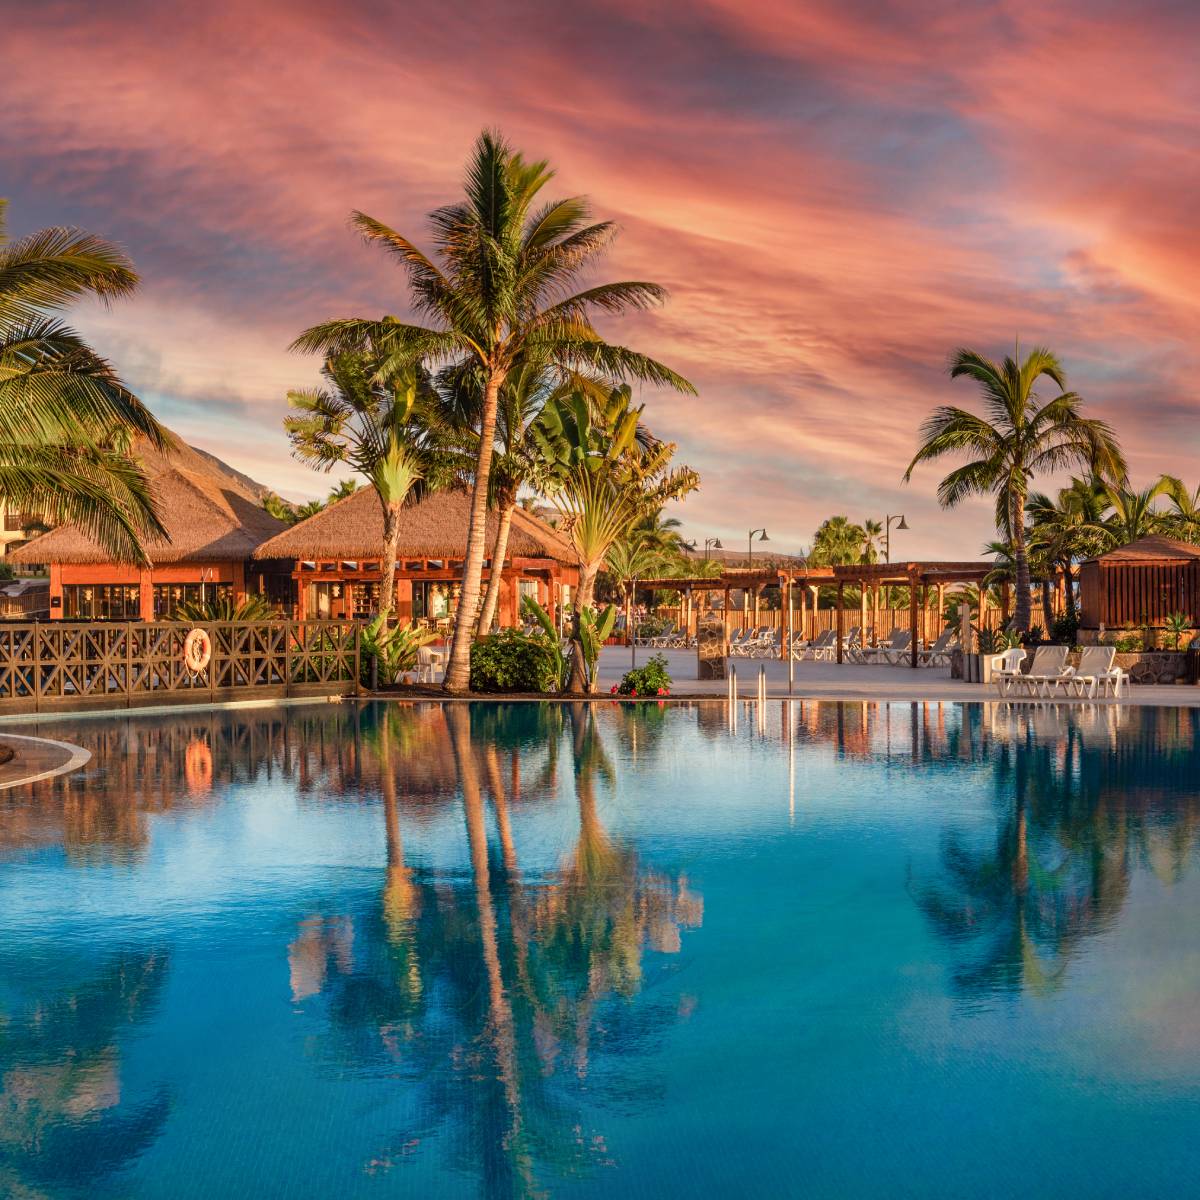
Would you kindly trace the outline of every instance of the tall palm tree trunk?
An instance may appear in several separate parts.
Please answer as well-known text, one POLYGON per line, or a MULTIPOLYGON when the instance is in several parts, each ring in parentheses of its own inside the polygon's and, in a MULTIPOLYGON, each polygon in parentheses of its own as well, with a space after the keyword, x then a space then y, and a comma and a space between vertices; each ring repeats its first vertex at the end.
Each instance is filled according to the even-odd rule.
POLYGON ((583 609, 591 606, 594 598, 595 579, 598 572, 598 564, 581 564, 579 582, 575 598, 572 626, 572 653, 571 668, 568 689, 571 693, 581 694, 596 689, 596 680, 588 681, 586 674, 581 633, 581 614, 583 609))
POLYGON ((1051 579, 1042 579, 1041 584, 1041 597, 1045 632, 1048 638, 1050 630, 1054 623, 1054 617, 1052 599, 1052 590, 1053 584, 1051 579))
POLYGON ((1023 498, 1013 500, 1011 524, 1016 594, 1013 627, 1018 632, 1027 634, 1031 621, 1030 571, 1025 539, 1023 498))
POLYGON ((485 389, 469 527, 460 596, 451 651, 444 682, 445 690, 452 693, 464 693, 469 686, 470 654, 480 602, 483 563, 486 553, 486 531, 488 488, 494 446, 499 390, 504 380, 504 372, 492 368, 485 389))
POLYGON ((398 555, 401 504, 393 501, 383 503, 384 533, 384 549, 380 587, 379 613, 391 616, 394 608, 395 588, 395 577, 398 555))
POLYGON ((502 568, 505 560, 516 500, 505 500, 500 510, 499 521, 491 558, 490 578, 476 632, 481 636, 489 632, 495 620, 502 581, 502 568))

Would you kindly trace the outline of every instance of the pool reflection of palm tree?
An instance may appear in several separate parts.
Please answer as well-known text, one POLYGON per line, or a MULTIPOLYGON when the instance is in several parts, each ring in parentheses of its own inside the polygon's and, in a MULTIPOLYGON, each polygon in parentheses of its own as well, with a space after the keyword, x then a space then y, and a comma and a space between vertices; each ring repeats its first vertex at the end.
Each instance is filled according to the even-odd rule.
POLYGON ((126 1096, 121 1077, 121 1041, 153 1012, 165 978, 168 957, 162 952, 127 951, 115 954, 86 981, 34 999, 7 1012, 0 1009, 0 1195, 31 1200, 63 1194, 88 1195, 139 1157, 162 1133, 171 1104, 164 1089, 138 1102, 126 1096))
MULTIPOLYGON (((546 766, 546 733, 556 734, 562 719, 557 709, 538 738, 525 738, 530 706, 512 706, 514 724, 508 725, 500 709, 445 708, 445 731, 453 751, 469 870, 466 879, 400 864, 405 793, 390 799, 381 769, 381 792, 389 853, 381 902, 374 912, 355 915, 353 963, 327 973, 322 982, 338 1050, 348 1065, 370 1068, 388 1060, 420 1091, 418 1123, 406 1125, 402 1139, 377 1151, 370 1168, 387 1169, 441 1129, 458 1131, 444 1143, 491 1197, 547 1195, 545 1180, 610 1161, 604 1137, 590 1128, 589 1109, 606 1091, 584 1088, 592 1030, 606 1001, 604 1053, 618 1065, 622 1057, 646 1050, 649 1031, 678 1019, 675 1005, 636 1000, 645 948, 679 949, 678 925, 698 923, 701 902, 675 879, 645 870, 633 848, 613 838, 601 824, 598 784, 615 778, 589 708, 570 716, 579 820, 577 844, 560 872, 523 876, 511 780, 522 778, 521 812, 536 798, 553 803, 557 794, 529 786, 539 771, 514 771, 506 756, 517 749, 546 766), (419 995, 387 971, 395 952, 377 944, 394 936, 394 924, 382 915, 394 904, 399 869, 405 870, 402 913, 420 971, 419 995)), ((382 765, 395 748, 371 749, 382 765)))
MULTIPOLYGON (((1051 990, 1060 984, 1073 953, 1082 940, 1114 925, 1127 901, 1133 875, 1144 864, 1166 885, 1177 882, 1194 856, 1200 824, 1200 806, 1190 781, 1195 728, 1155 740, 1136 728, 1097 741, 1094 727, 1112 716, 1081 713, 1036 726, 1044 717, 1010 714, 988 752, 994 759, 997 824, 992 844, 982 847, 952 830, 943 839, 941 881, 915 887, 915 896, 935 930, 954 946, 957 963, 953 978, 955 990, 965 997, 1051 990)), ((1126 717, 1134 726, 1169 719, 1152 712, 1136 712, 1126 717)), ((1196 725, 1195 717, 1174 718, 1196 725)))

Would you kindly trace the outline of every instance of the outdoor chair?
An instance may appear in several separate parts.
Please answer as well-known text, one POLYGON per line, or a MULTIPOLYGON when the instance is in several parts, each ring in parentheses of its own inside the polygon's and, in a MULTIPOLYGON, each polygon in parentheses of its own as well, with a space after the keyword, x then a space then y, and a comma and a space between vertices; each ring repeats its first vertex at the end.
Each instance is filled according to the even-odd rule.
POLYGON ((781 636, 779 630, 771 631, 765 638, 757 640, 748 651, 750 657, 762 657, 766 658, 779 657, 781 650, 781 636))
POLYGON ((769 632, 769 626, 758 626, 745 632, 744 638, 735 643, 731 642, 730 651, 731 655, 748 657, 753 649, 760 645, 769 632))
POLYGON ((1022 679, 1021 666, 1026 656, 1025 650, 1021 648, 1012 648, 1000 654, 991 656, 991 666, 992 678, 1000 695, 1004 697, 1012 696, 1018 681, 1022 679))
POLYGON ((886 642, 868 650, 862 652, 863 661, 870 663, 881 663, 885 665, 898 665, 909 652, 911 641, 911 632, 897 627, 892 632, 886 642))
POLYGON ((1030 697, 1050 698, 1056 686, 1073 677, 1074 671, 1065 666, 1068 647, 1061 645, 1043 645, 1036 648, 1027 673, 1016 684, 1030 697))
POLYGON ((443 659, 442 653, 427 646, 418 648, 416 678, 418 683, 425 682, 432 684, 436 682, 436 672, 442 667, 443 659))
POLYGON ((1120 699, 1122 683, 1128 690, 1128 674, 1121 668, 1114 665, 1115 646, 1089 646, 1082 648, 1079 667, 1072 669, 1071 688, 1077 696, 1093 699, 1101 687, 1106 696, 1111 694, 1114 699, 1120 699))
POLYGON ((810 645, 809 639, 808 641, 801 632, 797 632, 792 635, 790 646, 790 654, 793 659, 802 659, 810 645))
POLYGON ((957 630, 952 626, 948 626, 939 636, 934 643, 919 652, 918 663, 922 666, 947 665, 949 661, 950 651, 952 644, 957 638, 957 630))
POLYGON ((806 652, 808 658, 813 661, 829 660, 836 655, 836 633, 832 630, 827 630, 820 633, 818 637, 811 643, 806 652))
POLYGON ((677 627, 673 624, 660 634, 648 639, 647 645, 654 648, 668 648, 673 644, 673 640, 679 636, 677 627))

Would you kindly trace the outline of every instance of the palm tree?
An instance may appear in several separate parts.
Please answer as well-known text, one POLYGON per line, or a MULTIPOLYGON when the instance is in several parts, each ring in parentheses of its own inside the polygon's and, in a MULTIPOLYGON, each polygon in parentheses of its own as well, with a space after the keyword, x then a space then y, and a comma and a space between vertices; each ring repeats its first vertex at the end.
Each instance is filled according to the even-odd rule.
MULTIPOLYGON (((502 567, 506 558, 513 516, 522 488, 531 483, 539 467, 537 448, 531 433, 544 406, 556 395, 562 395, 571 385, 562 382, 543 365, 522 361, 511 370, 499 392, 496 425, 497 441, 491 468, 489 506, 498 513, 497 530, 491 553, 492 567, 476 630, 481 635, 490 630, 495 619, 502 582, 502 567)), ((454 434, 460 445, 460 472, 469 480, 477 453, 477 430, 483 397, 483 373, 470 363, 444 371, 438 384, 446 398, 454 434)), ((571 383, 582 388, 597 387, 594 381, 575 375, 571 383)))
POLYGON ((367 239, 395 255, 407 275, 414 308, 432 323, 418 326, 395 318, 334 320, 306 331, 294 344, 297 349, 330 353, 374 344, 389 350, 388 370, 400 362, 470 360, 484 373, 471 511, 458 613, 445 682, 446 690, 459 693, 468 687, 470 647, 479 610, 491 468, 500 390, 512 369, 521 361, 539 361, 564 372, 591 371, 613 378, 642 380, 694 393, 692 386, 670 369, 645 355, 605 341, 592 324, 593 313, 615 314, 657 305, 666 298, 665 290, 655 283, 634 281, 598 284, 577 289, 616 234, 612 222, 592 223, 588 202, 579 196, 536 205, 539 194, 554 175, 545 161, 528 162, 497 134, 486 131, 478 139, 467 171, 465 199, 432 212, 430 221, 436 253, 432 259, 408 239, 376 219, 356 211, 351 220, 367 239))
POLYGON ((351 477, 339 481, 329 492, 326 502, 331 504, 353 495, 358 489, 358 482, 355 478, 351 477))
POLYGON ((639 520, 660 510, 667 501, 681 498, 698 487, 698 475, 688 467, 672 467, 675 444, 656 440, 641 422, 642 406, 634 407, 629 387, 616 387, 602 406, 578 391, 547 406, 532 434, 541 452, 543 486, 563 517, 564 532, 578 556, 580 571, 573 625, 574 651, 570 691, 582 690, 585 678, 580 630, 582 611, 592 605, 596 577, 614 543, 634 528, 639 520))
POLYGON ((860 561, 866 564, 872 564, 878 561, 880 544, 883 539, 884 531, 882 523, 869 518, 862 521, 863 539, 860 561))
POLYGON ((1025 508, 1030 521, 1028 536, 1030 549, 1039 548, 1063 569, 1068 597, 1073 596, 1073 567, 1075 562, 1103 552, 1110 545, 1110 534, 1103 517, 1108 506, 1105 485, 1100 481, 1074 478, 1068 487, 1060 489, 1054 498, 1040 492, 1031 494, 1025 508))
POLYGON ((336 464, 346 464, 364 477, 375 490, 383 513, 384 541, 379 612, 390 615, 393 606, 401 511, 412 490, 428 476, 430 461, 429 431, 432 388, 416 366, 398 366, 384 376, 373 359, 361 353, 348 352, 329 358, 321 371, 327 386, 318 390, 288 393, 288 403, 299 414, 284 421, 296 458, 326 472, 336 464))
POLYGON ((809 561, 815 565, 828 566, 862 562, 866 535, 864 528, 850 522, 846 515, 828 517, 815 532, 809 561))
POLYGON ((144 472, 129 452, 135 437, 144 437, 155 449, 170 450, 174 440, 121 381, 111 365, 87 345, 80 335, 52 315, 79 298, 93 297, 105 304, 134 292, 139 280, 128 258, 116 247, 93 235, 69 228, 49 228, 9 242, 5 230, 5 202, 0 200, 0 493, 12 507, 32 509, 51 525, 69 521, 123 562, 147 563, 141 543, 145 537, 165 537, 144 472))
POLYGON ((936 408, 920 429, 921 445, 903 476, 907 483, 918 464, 951 455, 966 454, 973 457, 940 481, 938 502, 947 509, 973 495, 994 494, 997 530, 1012 543, 1016 580, 1015 630, 1027 633, 1030 623, 1029 566, 1023 513, 1034 474, 1082 465, 1113 483, 1125 478, 1125 464, 1111 428, 1101 420, 1081 416, 1082 398, 1066 389, 1065 374, 1057 358, 1047 348, 1034 348, 1022 362, 1007 356, 1000 365, 973 350, 960 348, 953 353, 949 371, 952 378, 965 376, 977 382, 983 395, 985 417, 951 405, 936 408), (1034 387, 1043 376, 1059 389, 1059 395, 1043 403, 1034 387))
POLYGON ((632 609, 633 593, 637 580, 651 577, 663 567, 663 552, 656 548, 640 532, 635 530, 629 534, 616 540, 610 547, 605 560, 605 568, 621 589, 624 605, 627 636, 633 638, 632 609))
POLYGON ((1176 536, 1182 540, 1196 542, 1200 537, 1200 486, 1190 493, 1179 478, 1163 476, 1170 479, 1168 495, 1174 510, 1166 519, 1165 525, 1176 536))
POLYGON ((1122 546, 1163 531, 1166 516, 1154 506, 1158 498, 1180 493, 1182 487, 1174 477, 1162 476, 1156 482, 1138 492, 1127 487, 1107 485, 1102 492, 1110 510, 1105 519, 1105 526, 1109 534, 1111 548, 1122 546))

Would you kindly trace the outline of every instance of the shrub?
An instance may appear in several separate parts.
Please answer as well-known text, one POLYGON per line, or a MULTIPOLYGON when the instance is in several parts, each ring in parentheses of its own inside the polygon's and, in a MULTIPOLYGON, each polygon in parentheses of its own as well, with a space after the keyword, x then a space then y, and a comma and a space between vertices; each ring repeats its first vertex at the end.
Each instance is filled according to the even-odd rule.
POLYGON ((470 689, 475 692, 488 693, 548 692, 556 682, 554 662, 543 639, 514 629, 505 629, 477 640, 471 649, 470 689))
POLYGON ((15 579, 15 573, 10 563, 0 560, 0 582, 7 582, 15 579))
POLYGON ((660 636, 665 633, 670 626, 670 622, 662 618, 651 616, 642 620, 636 627, 636 638, 645 639, 660 636))
POLYGON ((672 681, 667 669, 667 661, 663 655, 655 655, 643 666, 626 672, 619 685, 614 685, 612 692, 616 694, 635 696, 645 696, 668 695, 672 681))
POLYGON ((1188 615, 1181 612, 1174 612, 1165 617, 1165 625, 1167 632, 1173 637, 1173 649, 1177 651, 1180 646, 1181 639, 1192 627, 1192 618, 1188 615))
POLYGON ((1054 642, 1071 645, 1075 645, 1079 624, 1078 612, 1073 609, 1056 617, 1051 627, 1051 638, 1054 642))
POLYGON ((1142 635, 1135 633, 1127 633, 1116 636, 1111 642, 1118 653, 1133 653, 1140 652, 1143 647, 1142 635))
POLYGON ((372 682, 372 663, 378 661, 377 676, 379 682, 385 685, 394 683, 401 672, 412 670, 417 665, 419 648, 435 640, 436 635, 431 631, 407 623, 389 626, 386 614, 380 614, 369 623, 362 633, 360 662, 363 682, 369 686, 372 682))

